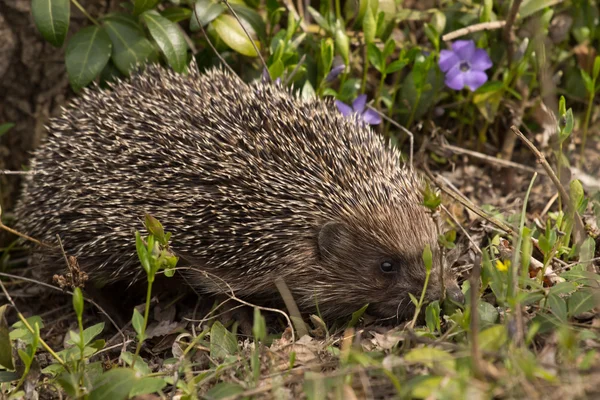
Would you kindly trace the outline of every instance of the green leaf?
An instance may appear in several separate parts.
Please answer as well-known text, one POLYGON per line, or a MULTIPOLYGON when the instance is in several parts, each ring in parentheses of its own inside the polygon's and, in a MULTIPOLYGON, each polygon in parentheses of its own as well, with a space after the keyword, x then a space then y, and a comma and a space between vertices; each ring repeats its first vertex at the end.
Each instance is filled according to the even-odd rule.
POLYGON ((17 351, 20 358, 25 366, 30 366, 33 360, 32 359, 28 353, 21 349, 18 349, 17 351))
POLYGON ((572 110, 573 109, 569 108, 566 113, 565 116, 565 126, 563 131, 566 136, 570 135, 573 129, 574 125, 574 119, 573 115, 572 110))
POLYGON ((404 356, 405 362, 422 364, 428 367, 428 368, 439 367, 446 371, 455 371, 456 367, 455 361, 453 356, 445 351, 440 349, 427 347, 413 349, 404 356))
POLYGON ((310 14, 320 27, 326 31, 329 32, 331 31, 331 27, 327 19, 326 19, 316 10, 313 7, 309 6, 308 9, 309 14, 310 14))
POLYGON ((367 7, 366 11, 363 18, 363 31, 366 44, 374 42, 377 27, 375 18, 371 9, 371 7, 367 7))
POLYGON ((397 60, 388 65, 386 68, 385 73, 389 74, 402 70, 407 64, 405 61, 397 60))
POLYGON ((482 301, 478 302, 478 311, 481 324, 484 327, 495 323, 499 316, 499 312, 494 306, 489 303, 482 301))
POLYGON ((226 382, 220 382, 211 388, 206 394, 206 398, 210 400, 215 399, 220 399, 238 395, 244 392, 244 388, 234 383, 226 382))
POLYGON ((593 68, 593 72, 592 76, 593 80, 597 80, 597 79, 600 75, 600 56, 596 56, 594 60, 593 68))
POLYGON ((269 73, 272 79, 274 80, 282 76, 283 73, 285 69, 285 67, 282 61, 280 60, 276 60, 269 68, 269 73))
POLYGON ((265 338, 267 333, 265 319, 261 314, 259 308, 255 307, 254 310, 254 317, 253 326, 252 330, 255 341, 263 341, 265 338))
MULTIPOLYGON (((11 382, 19 380, 20 376, 17 372, 1 371, 0 369, 0 383, 4 383, 11 382)), ((17 398, 19 397, 15 397, 13 398, 17 398)), ((11 394, 15 395, 12 393, 11 393, 11 394)))
POLYGON ((524 0, 519 9, 519 14, 521 19, 527 18, 529 16, 545 8, 561 3, 564 0, 524 0))
POLYGON ((72 300, 73 306, 74 309, 78 318, 81 318, 83 314, 84 304, 83 296, 80 288, 76 287, 73 292, 72 300))
POLYGON ((135 232, 136 244, 136 248, 138 257, 142 266, 147 275, 150 275, 151 271, 149 254, 147 249, 141 237, 140 233, 137 231, 135 232))
POLYGON ((321 60, 323 68, 323 72, 325 77, 331 69, 333 61, 334 55, 334 44, 331 38, 321 40, 321 49, 320 47, 321 60))
POLYGON ((32 0, 31 8, 34 21, 38 29, 46 41, 56 47, 62 46, 68 32, 70 16, 70 0, 32 0))
POLYGON ((479 334, 479 346, 482 351, 494 353, 499 351, 502 346, 507 342, 508 337, 507 332, 505 326, 501 325, 495 325, 483 330, 479 334))
POLYGON ((568 312, 569 316, 576 316, 589 311, 596 307, 596 302, 594 296, 593 290, 582 290, 574 293, 568 300, 568 312))
POLYGON ((171 7, 162 11, 161 14, 164 17, 175 23, 189 19, 192 15, 192 11, 190 9, 182 7, 171 7))
POLYGON ((427 243, 423 251, 422 256, 425 266, 426 271, 428 274, 431 270, 433 262, 433 257, 430 245, 431 244, 427 243))
POLYGON ((156 58, 155 50, 150 42, 137 27, 131 25, 117 20, 109 19, 104 22, 106 31, 110 37, 112 44, 112 60, 121 73, 128 76, 134 68, 156 58))
MULTIPOLYGON (((139 375, 145 376, 150 374, 152 372, 145 360, 144 360, 138 355, 135 363, 134 370, 139 373, 139 375)), ((129 366, 133 365, 134 354, 127 351, 121 352, 120 359, 122 360, 129 366)))
POLYGON ((0 306, 0 366, 10 370, 14 369, 14 366, 12 356, 12 349, 8 325, 5 315, 8 305, 4 304, 6 305, 0 306))
POLYGON ((146 11, 143 16, 151 35, 165 56, 169 64, 174 71, 181 73, 186 70, 187 62, 187 45, 178 25, 164 17, 146 11))
POLYGON ((236 354, 238 351, 237 339, 235 335, 229 331, 217 320, 211 327, 210 340, 210 354, 212 359, 223 359, 230 355, 236 354))
POLYGON ((132 319, 132 325, 140 338, 143 333, 144 329, 144 318, 140 312, 136 309, 134 308, 132 319))
POLYGON ((133 16, 134 15, 139 15, 146 11, 151 9, 155 7, 158 2, 158 0, 134 0, 133 16))
POLYGON ((588 267, 595 254, 595 240, 591 237, 587 237, 581 245, 579 251, 579 264, 575 268, 583 270, 586 270, 588 267))
POLYGON ((262 40, 266 39, 266 25, 263 19, 259 13, 252 9, 242 4, 237 4, 230 2, 232 8, 240 19, 247 22, 251 26, 258 36, 262 40))
POLYGON ((144 377, 134 383, 133 387, 129 393, 129 396, 133 398, 133 397, 142 395, 155 393, 163 389, 167 384, 163 379, 156 377, 144 377))
POLYGON ((89 400, 115 400, 126 399, 138 380, 134 371, 129 368, 115 368, 104 373, 93 382, 93 388, 89 396, 89 400))
POLYGON ((308 79, 304 83, 301 94, 302 99, 308 100, 313 99, 316 97, 316 93, 312 85, 308 79))
MULTIPOLYGON (((16 321, 12 326, 13 330, 10 333, 10 339, 12 340, 19 339, 23 340, 27 344, 31 343, 32 338, 30 333, 28 329, 21 321, 16 321)), ((32 328, 37 322, 40 329, 44 327, 44 325, 40 316, 35 315, 25 319, 32 328)))
POLYGON ((380 72, 384 72, 382 69, 382 65, 385 65, 385 61, 382 53, 376 45, 372 43, 369 43, 367 49, 367 55, 368 59, 372 66, 380 72))
POLYGON ((425 313, 426 325, 431 332, 437 332, 441 331, 440 310, 440 306, 438 300, 432 302, 427 305, 425 313))
POLYGON ((349 65, 349 40, 345 32, 345 30, 341 22, 337 21, 336 25, 335 36, 335 45, 338 52, 344 60, 344 65, 349 65))
POLYGON ((65 371, 57 377, 57 381, 62 389, 72 398, 76 397, 77 387, 79 386, 78 377, 74 374, 69 373, 65 371))
MULTIPOLYGON (((221 39, 232 49, 241 54, 251 57, 255 57, 258 55, 250 39, 246 34, 236 19, 232 16, 226 14, 222 14, 213 21, 212 25, 221 39)), ((260 48, 258 43, 256 43, 257 47, 260 48)))
POLYGON ((551 310, 555 317, 556 317, 561 321, 566 321, 567 317, 567 305, 564 299, 558 296, 559 295, 549 294, 547 297, 547 307, 551 310))
POLYGON ((2 136, 12 128, 16 125, 13 123, 2 123, 4 124, 0 124, 0 137, 2 136))
POLYGON ((367 309, 369 305, 370 304, 366 304, 358 310, 352 313, 352 317, 351 320, 348 325, 349 328, 352 327, 356 326, 362 316, 367 309))
POLYGON ((93 339, 103 331, 105 325, 104 322, 101 322, 85 329, 83 333, 84 343, 84 345, 88 345, 93 339))
POLYGON ((588 93, 593 93, 595 89, 593 80, 590 76, 585 70, 581 69, 580 72, 585 86, 588 93))

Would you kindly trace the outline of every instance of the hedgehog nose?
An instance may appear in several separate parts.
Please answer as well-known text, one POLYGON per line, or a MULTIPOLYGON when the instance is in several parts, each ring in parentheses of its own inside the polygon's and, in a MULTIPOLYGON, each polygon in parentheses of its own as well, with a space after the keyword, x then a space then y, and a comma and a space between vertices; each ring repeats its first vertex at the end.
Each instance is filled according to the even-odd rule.
POLYGON ((446 293, 449 299, 459 304, 464 304, 465 302, 465 298, 463 293, 458 285, 454 285, 452 286, 451 286, 446 289, 446 293))

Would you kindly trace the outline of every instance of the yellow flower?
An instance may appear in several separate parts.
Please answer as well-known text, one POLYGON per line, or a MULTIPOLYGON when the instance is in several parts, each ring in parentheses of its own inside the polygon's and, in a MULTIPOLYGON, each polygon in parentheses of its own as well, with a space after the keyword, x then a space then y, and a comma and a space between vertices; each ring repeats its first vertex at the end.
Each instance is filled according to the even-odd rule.
POLYGON ((504 272, 508 270, 509 269, 511 264, 510 260, 505 260, 504 262, 499 259, 496 262, 496 266, 497 270, 504 272))

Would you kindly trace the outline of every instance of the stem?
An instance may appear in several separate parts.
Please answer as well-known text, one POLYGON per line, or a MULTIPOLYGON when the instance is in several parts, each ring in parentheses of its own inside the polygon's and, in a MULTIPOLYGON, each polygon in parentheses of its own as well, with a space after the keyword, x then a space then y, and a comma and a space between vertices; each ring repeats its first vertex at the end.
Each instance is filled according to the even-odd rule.
MULTIPOLYGON (((583 163, 584 161, 584 155, 586 143, 589 124, 591 117, 591 113, 594 101, 594 91, 591 91, 589 95, 587 111, 586 112, 583 129, 583 134, 581 146, 580 161, 578 162, 583 163)), ((594 84, 593 86, 595 89, 595 84, 596 80, 593 80, 594 84)))
POLYGON ((100 25, 98 21, 91 16, 79 3, 77 0, 70 0, 93 24, 98 26, 100 25))
MULTIPOLYGON (((35 330, 31 326, 23 315, 18 310, 14 302, 5 287, 2 281, 0 279, 0 287, 9 302, 15 309, 20 320, 25 326, 31 334, 35 335, 35 330)), ((52 356, 65 370, 69 371, 68 367, 58 354, 54 352, 50 346, 39 336, 39 341, 42 346, 48 353, 52 355, 52 356)))
POLYGON ((416 113, 416 109, 417 109, 419 105, 422 93, 421 89, 417 91, 417 96, 414 104, 411 109, 411 113, 409 117, 408 121, 405 128, 409 129, 413 122, 416 113))
POLYGON ((136 348, 136 351, 131 366, 133 370, 136 361, 139 356, 143 342, 144 342, 145 334, 146 329, 149 317, 150 304, 151 298, 152 288, 154 279, 149 277, 148 280, 148 285, 146 299, 144 317, 144 321, 140 339, 136 348))
MULTIPOLYGON (((397 88, 400 78, 400 73, 396 73, 395 79, 392 88, 393 92, 392 97, 391 106, 388 111, 388 118, 391 119, 393 118, 394 109, 394 105, 396 104, 397 93, 399 92, 399 88, 397 88)), ((384 136, 388 136, 391 122, 387 119, 386 122, 384 129, 384 136)))
POLYGON ((377 105, 377 109, 381 107, 381 98, 385 81, 386 75, 387 74, 382 74, 380 80, 376 95, 375 104, 377 105))
POLYGON ((336 15, 336 19, 339 20, 341 19, 341 11, 340 0, 335 0, 335 7, 336 15))
POLYGON ((363 73, 361 85, 361 92, 364 93, 366 89, 366 84, 368 72, 368 63, 367 48, 367 44, 365 40, 363 51, 363 58, 364 64, 363 69, 363 73))
POLYGON ((423 304, 424 299, 427 287, 429 282, 431 272, 430 270, 426 272, 426 276, 425 281, 418 305, 417 305, 413 319, 410 324, 411 329, 413 328, 415 324, 423 304))

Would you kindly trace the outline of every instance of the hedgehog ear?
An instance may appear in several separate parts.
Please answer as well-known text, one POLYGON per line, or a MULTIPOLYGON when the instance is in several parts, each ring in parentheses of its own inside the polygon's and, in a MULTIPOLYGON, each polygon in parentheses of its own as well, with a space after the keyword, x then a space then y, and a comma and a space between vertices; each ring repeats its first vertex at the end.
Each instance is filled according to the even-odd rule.
POLYGON ((321 228, 318 234, 318 245, 319 253, 322 259, 340 258, 349 253, 353 240, 352 235, 347 227, 344 223, 334 221, 330 221, 321 226, 321 228))

